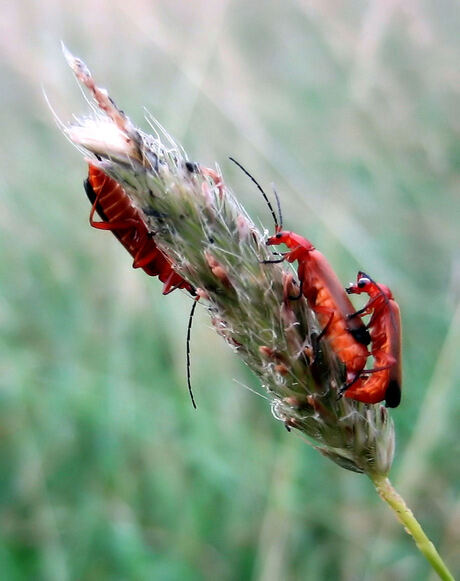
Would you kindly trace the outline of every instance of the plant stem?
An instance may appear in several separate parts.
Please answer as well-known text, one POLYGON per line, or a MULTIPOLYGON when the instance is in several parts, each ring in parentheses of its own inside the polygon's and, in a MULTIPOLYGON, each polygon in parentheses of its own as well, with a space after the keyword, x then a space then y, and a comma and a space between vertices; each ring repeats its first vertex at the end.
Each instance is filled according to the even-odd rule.
POLYGON ((368 474, 382 500, 388 504, 395 513, 399 521, 404 525, 406 532, 412 536, 418 548, 438 574, 443 581, 454 581, 454 578, 443 561, 433 544, 426 535, 410 509, 409 509, 404 500, 396 491, 388 478, 384 475, 368 474))

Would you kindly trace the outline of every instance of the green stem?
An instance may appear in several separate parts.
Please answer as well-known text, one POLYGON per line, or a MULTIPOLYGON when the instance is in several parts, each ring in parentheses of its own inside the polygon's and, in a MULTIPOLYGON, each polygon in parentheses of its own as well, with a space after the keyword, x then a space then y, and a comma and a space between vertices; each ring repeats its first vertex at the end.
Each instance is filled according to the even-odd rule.
POLYGON ((443 581, 455 581, 452 575, 443 561, 433 544, 426 535, 410 509, 408 507, 403 499, 396 491, 389 480, 386 476, 369 474, 369 476, 382 500, 388 504, 395 513, 399 521, 404 525, 405 529, 413 538, 418 548, 438 574, 443 581))

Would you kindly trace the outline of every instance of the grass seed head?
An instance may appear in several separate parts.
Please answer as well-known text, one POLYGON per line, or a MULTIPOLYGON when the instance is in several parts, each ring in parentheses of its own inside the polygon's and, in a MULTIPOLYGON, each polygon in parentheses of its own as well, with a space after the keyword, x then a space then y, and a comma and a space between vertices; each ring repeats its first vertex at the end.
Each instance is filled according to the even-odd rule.
POLYGON ((274 257, 264 238, 226 184, 220 172, 190 161, 183 150, 154 120, 149 119, 156 135, 150 135, 135 127, 104 90, 98 88, 86 66, 67 51, 66 57, 78 79, 91 93, 100 112, 68 126, 67 135, 92 162, 123 186, 135 206, 142 210, 144 220, 159 247, 171 261, 175 270, 195 288, 209 312, 214 328, 260 379, 269 396, 273 415, 289 429, 299 431, 325 456, 346 469, 371 474, 384 475, 389 472, 394 452, 394 433, 392 421, 386 409, 380 405, 370 406, 336 396, 346 379, 344 366, 331 349, 326 336, 319 339, 321 329, 304 296, 294 301, 289 298, 298 293, 298 285, 285 264, 264 264, 274 257))

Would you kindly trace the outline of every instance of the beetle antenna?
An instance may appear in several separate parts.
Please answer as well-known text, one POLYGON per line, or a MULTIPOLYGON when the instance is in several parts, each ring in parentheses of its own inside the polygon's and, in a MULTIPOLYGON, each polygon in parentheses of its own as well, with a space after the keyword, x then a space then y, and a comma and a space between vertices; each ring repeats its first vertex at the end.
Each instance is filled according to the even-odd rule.
POLYGON ((242 164, 241 164, 232 157, 228 158, 234 163, 249 177, 259 190, 262 194, 271 212, 275 225, 276 230, 279 231, 279 225, 278 220, 275 213, 272 205, 267 196, 265 192, 261 186, 253 176, 244 168, 242 164))
POLYGON ((277 223, 276 226, 277 231, 282 231, 283 229, 283 220, 281 206, 280 199, 274 184, 272 184, 273 193, 274 193, 277 205, 277 207, 279 218, 279 226, 277 223))
POLYGON ((198 409, 197 408, 193 394, 191 383, 190 359, 190 344, 192 324, 193 318, 198 301, 195 299, 192 306, 189 317, 187 330, 186 347, 186 368, 187 384, 189 393, 194 409, 198 409))

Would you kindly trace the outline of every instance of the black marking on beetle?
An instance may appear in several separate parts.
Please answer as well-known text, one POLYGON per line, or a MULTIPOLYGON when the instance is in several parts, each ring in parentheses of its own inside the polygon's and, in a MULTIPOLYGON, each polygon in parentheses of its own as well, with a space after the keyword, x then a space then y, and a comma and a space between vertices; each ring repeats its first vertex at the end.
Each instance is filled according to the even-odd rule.
POLYGON ((385 394, 385 403, 386 407, 395 408, 400 404, 401 398, 401 388, 398 382, 394 379, 390 381, 385 394))
POLYGON ((371 338, 370 334, 368 330, 365 326, 354 329, 348 329, 349 332, 357 342, 366 346, 370 344, 371 342, 371 338))

